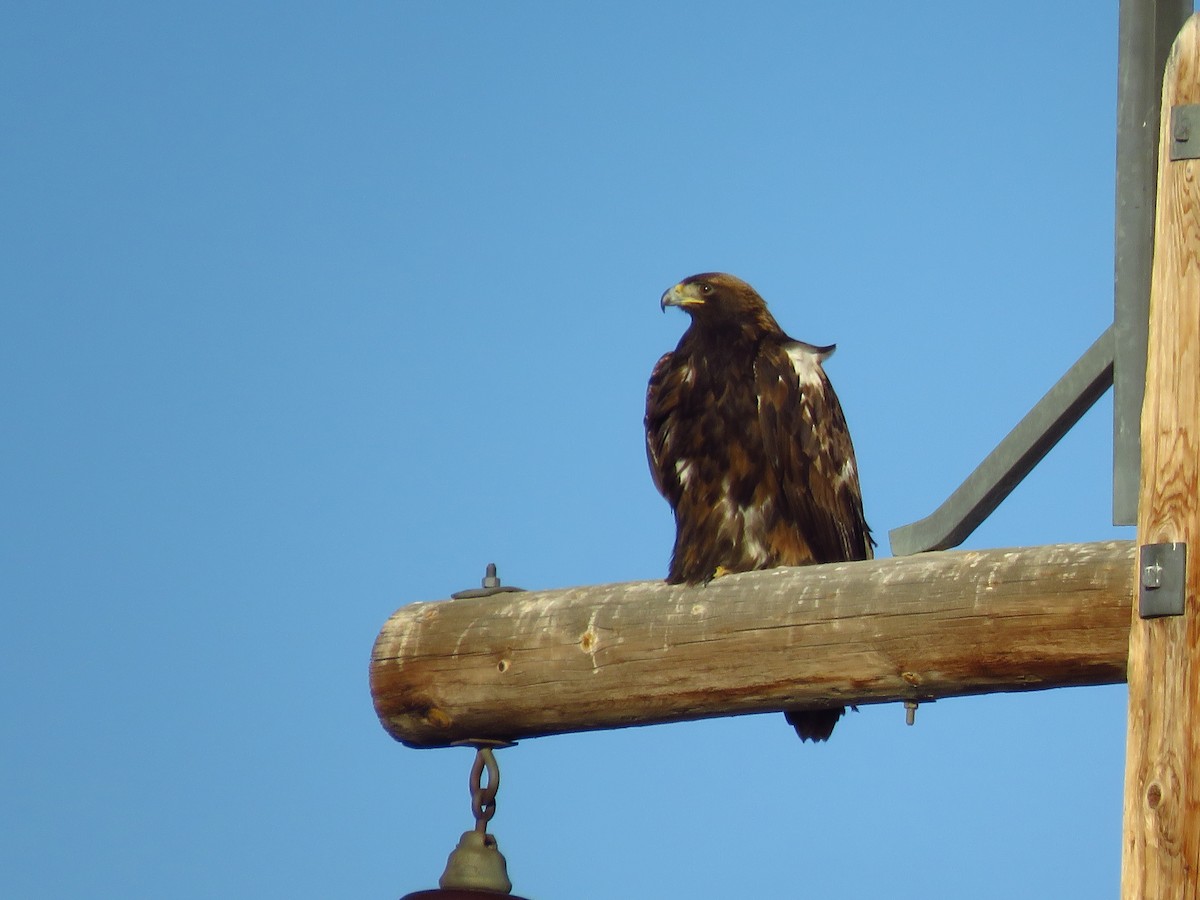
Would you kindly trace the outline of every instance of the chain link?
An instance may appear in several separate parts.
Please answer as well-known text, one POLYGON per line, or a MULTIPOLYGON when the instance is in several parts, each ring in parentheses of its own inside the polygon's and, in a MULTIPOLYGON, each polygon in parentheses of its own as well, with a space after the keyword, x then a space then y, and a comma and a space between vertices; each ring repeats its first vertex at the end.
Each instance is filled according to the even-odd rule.
POLYGON ((487 825, 496 812, 496 796, 499 787, 500 777, 498 764, 490 747, 479 747, 471 771, 469 784, 472 800, 472 811, 476 821, 475 830, 485 834, 487 825), (483 783, 483 774, 486 767, 487 783, 483 783))

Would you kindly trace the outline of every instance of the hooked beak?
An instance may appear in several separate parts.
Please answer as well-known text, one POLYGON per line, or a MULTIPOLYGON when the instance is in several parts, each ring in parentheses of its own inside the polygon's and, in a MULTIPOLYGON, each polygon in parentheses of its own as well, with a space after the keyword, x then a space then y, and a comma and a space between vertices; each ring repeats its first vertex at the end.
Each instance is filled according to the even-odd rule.
POLYGON ((685 310, 704 305, 704 300, 696 296, 691 292, 692 286, 681 283, 675 285, 661 296, 660 307, 664 312, 668 306, 673 306, 685 309, 685 310))

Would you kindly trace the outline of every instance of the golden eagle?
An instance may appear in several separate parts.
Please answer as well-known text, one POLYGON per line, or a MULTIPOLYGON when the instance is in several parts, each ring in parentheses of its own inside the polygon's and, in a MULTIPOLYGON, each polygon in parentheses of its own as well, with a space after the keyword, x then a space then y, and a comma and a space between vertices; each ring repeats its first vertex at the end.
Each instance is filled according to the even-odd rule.
MULTIPOLYGON (((748 283, 725 273, 704 273, 687 278, 663 294, 660 307, 679 306, 692 320, 675 350, 664 355, 654 367, 648 387, 645 420, 648 459, 655 484, 673 508, 676 534, 667 582, 700 585, 723 573, 871 558, 873 542, 865 519, 854 452, 841 405, 821 365, 836 345, 819 347, 790 338, 780 327, 759 295, 748 283)), ((802 739, 827 740, 844 708, 787 712, 787 718, 802 739)))

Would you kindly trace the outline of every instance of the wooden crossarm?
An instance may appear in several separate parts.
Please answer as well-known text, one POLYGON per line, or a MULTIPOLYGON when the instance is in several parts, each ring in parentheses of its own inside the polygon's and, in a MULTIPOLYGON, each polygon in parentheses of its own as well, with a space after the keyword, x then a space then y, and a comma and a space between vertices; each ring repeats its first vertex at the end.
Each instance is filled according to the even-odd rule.
POLYGON ((371 686, 376 710, 388 733, 410 746, 431 747, 471 738, 506 739, 826 705, 860 704, 1119 682, 1124 679, 1133 585, 1133 545, 1127 541, 957 552, 729 575, 700 588, 636 582, 405 605, 388 620, 376 642, 371 664, 371 686))

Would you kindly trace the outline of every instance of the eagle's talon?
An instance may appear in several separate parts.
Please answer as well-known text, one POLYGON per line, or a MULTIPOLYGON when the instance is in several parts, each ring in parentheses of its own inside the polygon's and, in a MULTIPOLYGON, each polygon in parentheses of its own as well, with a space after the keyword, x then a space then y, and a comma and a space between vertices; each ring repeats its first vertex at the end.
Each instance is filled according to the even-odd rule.
POLYGON ((729 569, 724 566, 717 566, 710 576, 705 580, 705 584, 707 584, 711 581, 726 575, 733 574, 733 570, 729 569))

